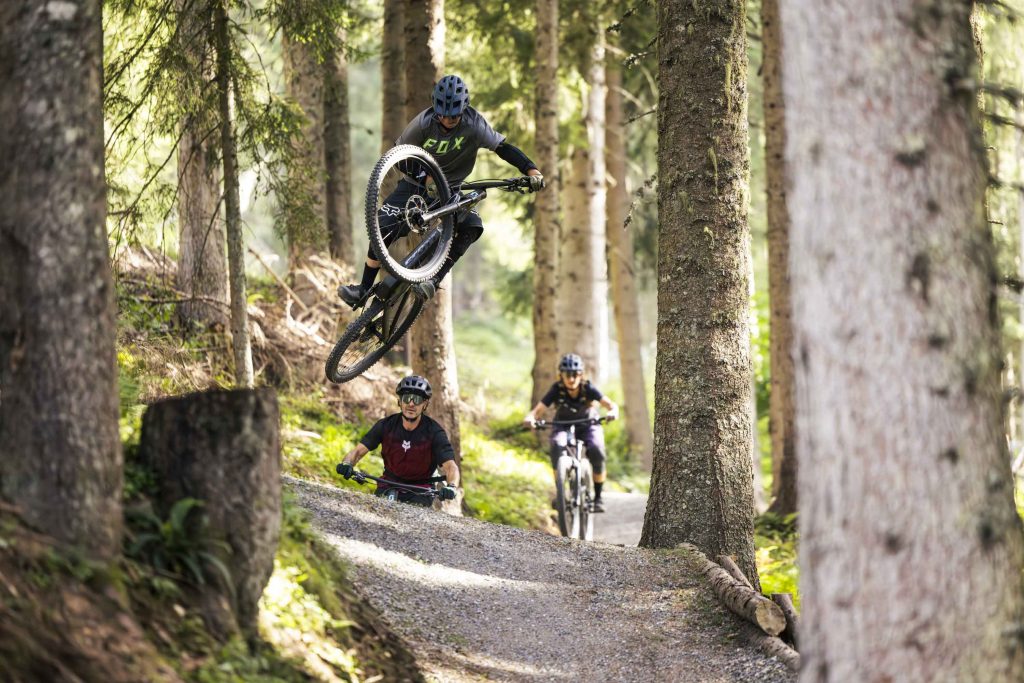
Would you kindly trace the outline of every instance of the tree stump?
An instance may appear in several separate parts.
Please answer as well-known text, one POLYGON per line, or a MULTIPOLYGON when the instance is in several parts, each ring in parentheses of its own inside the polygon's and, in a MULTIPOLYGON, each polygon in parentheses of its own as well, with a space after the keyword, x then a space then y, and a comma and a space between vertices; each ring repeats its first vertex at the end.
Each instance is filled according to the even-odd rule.
MULTIPOLYGON (((155 504, 163 519, 176 501, 189 497, 203 501, 210 534, 227 542, 231 554, 223 560, 231 573, 231 587, 207 587, 202 603, 207 607, 228 602, 238 626, 246 633, 256 632, 259 599, 271 574, 280 533, 282 506, 278 403, 273 389, 204 392, 160 401, 148 407, 143 420, 140 453, 143 464, 152 471, 160 489, 155 504)), ((230 630, 231 625, 208 613, 218 631, 230 630)))

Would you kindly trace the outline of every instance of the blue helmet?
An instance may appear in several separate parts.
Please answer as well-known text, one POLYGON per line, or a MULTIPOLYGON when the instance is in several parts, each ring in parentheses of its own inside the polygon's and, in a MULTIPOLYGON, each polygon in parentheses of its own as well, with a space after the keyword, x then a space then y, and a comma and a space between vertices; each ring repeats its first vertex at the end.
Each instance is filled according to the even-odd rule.
POLYGON ((410 375, 401 380, 396 389, 396 393, 400 396, 407 393, 417 394, 427 399, 431 399, 432 391, 429 381, 423 377, 416 375, 410 375))
POLYGON ((434 112, 439 116, 453 117, 462 115, 469 104, 469 89, 459 76, 453 75, 446 75, 440 79, 433 89, 432 103, 434 112))
POLYGON ((582 358, 578 355, 574 353, 569 353, 562 357, 559 363, 559 371, 576 372, 583 372, 584 368, 584 363, 582 358))

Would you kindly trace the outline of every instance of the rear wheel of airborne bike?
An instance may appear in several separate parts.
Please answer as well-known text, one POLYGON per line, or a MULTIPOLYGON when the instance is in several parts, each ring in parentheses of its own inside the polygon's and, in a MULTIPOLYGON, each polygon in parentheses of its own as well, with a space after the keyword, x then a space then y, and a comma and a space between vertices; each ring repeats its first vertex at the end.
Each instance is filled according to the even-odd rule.
POLYGON ((348 326, 329 356, 325 368, 327 377, 331 382, 342 383, 355 378, 380 360, 409 329, 422 309, 423 301, 405 285, 396 289, 384 303, 375 297, 359 317, 348 326))
POLYGON ((559 527, 562 535, 569 538, 576 538, 579 534, 579 517, 573 502, 576 500, 577 474, 572 459, 566 454, 562 454, 558 460, 556 474, 556 505, 559 527))
POLYGON ((388 151, 380 158, 372 172, 367 187, 365 202, 365 217, 370 244, 386 270, 401 280, 412 283, 425 281, 439 271, 450 249, 454 232, 454 218, 452 214, 424 223, 419 219, 425 212, 434 210, 448 203, 452 195, 447 180, 436 161, 428 152, 414 145, 398 145, 388 151), (405 200, 402 206, 391 205, 386 201, 401 181, 410 182, 411 177, 419 188, 405 200), (407 256, 434 233, 439 233, 438 239, 414 262, 408 262, 407 256), (396 235, 405 237, 396 240, 396 235))

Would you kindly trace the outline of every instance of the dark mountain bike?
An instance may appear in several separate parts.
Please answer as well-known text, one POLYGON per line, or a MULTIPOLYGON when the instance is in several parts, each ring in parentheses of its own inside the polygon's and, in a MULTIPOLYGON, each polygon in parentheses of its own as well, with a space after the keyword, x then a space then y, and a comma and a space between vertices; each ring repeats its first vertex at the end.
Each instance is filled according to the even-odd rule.
POLYGON ((554 426, 569 426, 567 444, 558 459, 556 466, 556 499, 555 503, 560 531, 563 536, 588 541, 593 540, 593 521, 592 506, 594 497, 593 474, 591 463, 586 456, 584 443, 576 438, 575 429, 577 424, 601 424, 607 421, 607 417, 567 421, 537 421, 533 429, 542 429, 554 426))
POLYGON ((389 274, 373 287, 364 302, 365 308, 356 320, 349 324, 329 356, 326 365, 326 377, 334 383, 343 383, 355 378, 377 362, 405 335, 422 310, 424 298, 413 285, 427 280, 437 274, 450 251, 457 215, 468 211, 486 197, 488 188, 523 193, 532 191, 529 177, 466 182, 453 192, 439 166, 428 152, 413 145, 398 145, 384 154, 375 166, 367 186, 365 216, 369 239, 384 268, 389 274), (411 183, 423 192, 411 194, 404 207, 394 207, 384 202, 400 181, 411 183), (401 239, 388 239, 393 234, 399 235, 401 239))
POLYGON ((441 494, 437 484, 447 481, 444 476, 431 477, 422 485, 399 482, 373 476, 363 471, 355 470, 350 477, 357 483, 362 485, 370 481, 378 483, 378 489, 375 495, 393 501, 408 502, 428 506, 432 503, 434 498, 439 498, 441 494))

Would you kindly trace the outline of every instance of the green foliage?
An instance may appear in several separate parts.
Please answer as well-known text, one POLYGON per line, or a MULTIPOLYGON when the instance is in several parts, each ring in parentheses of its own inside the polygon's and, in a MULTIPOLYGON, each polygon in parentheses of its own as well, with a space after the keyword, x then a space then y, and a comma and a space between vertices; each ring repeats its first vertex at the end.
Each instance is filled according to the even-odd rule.
MULTIPOLYGON (((342 422, 316 397, 302 397, 294 395, 282 395, 280 399, 284 472, 293 476, 336 486, 357 487, 353 482, 346 482, 337 475, 335 468, 345 453, 352 449, 368 428, 342 422)), ((380 474, 372 457, 360 463, 361 468, 374 474, 380 474)))
POLYGON ((126 557, 153 567, 158 576, 202 586, 216 577, 226 586, 232 585, 229 570, 221 558, 230 552, 230 547, 223 541, 209 535, 207 518, 202 513, 203 502, 192 498, 184 498, 173 504, 166 520, 162 520, 146 505, 126 509, 126 539, 124 552, 126 557))
POLYGON ((461 392, 465 398, 487 416, 502 418, 507 415, 517 415, 520 420, 527 410, 532 386, 531 370, 533 354, 532 335, 526 321, 497 316, 460 316, 455 323, 455 342, 461 392))
POLYGON ((791 593, 796 607, 800 607, 799 580, 799 568, 797 562, 798 533, 796 515, 779 516, 772 513, 765 513, 757 518, 755 524, 755 536, 756 558, 762 591, 766 594, 777 593, 791 593))

